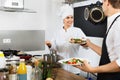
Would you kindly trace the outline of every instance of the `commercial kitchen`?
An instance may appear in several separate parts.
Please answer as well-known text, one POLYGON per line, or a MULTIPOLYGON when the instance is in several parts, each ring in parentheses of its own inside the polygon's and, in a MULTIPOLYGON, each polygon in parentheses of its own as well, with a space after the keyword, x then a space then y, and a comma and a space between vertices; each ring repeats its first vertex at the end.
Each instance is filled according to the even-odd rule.
MULTIPOLYGON (((95 44, 100 45, 98 46, 102 47, 103 38, 105 33, 106 33, 107 27, 107 18, 104 14, 103 10, 102 9, 102 0, 0 0, 0 65, 0 80, 97 80, 97 73, 87 72, 79 69, 79 73, 76 74, 71 72, 72 71, 74 72, 74 70, 65 70, 63 67, 65 65, 76 67, 76 65, 65 64, 64 60, 69 60, 69 59, 78 58, 80 63, 79 65, 82 65, 81 59, 83 59, 87 60, 90 65, 94 67, 99 66, 100 56, 96 54, 96 52, 91 49, 92 48, 80 46, 79 51, 79 56, 75 57, 72 57, 68 59, 63 59, 60 57, 57 50, 51 49, 45 43, 45 41, 50 40, 52 39, 55 34, 56 31, 60 29, 63 25, 63 21, 61 19, 59 15, 60 9, 62 6, 67 5, 71 6, 73 8, 74 16, 74 26, 81 29, 85 34, 89 40, 95 44), (22 76, 19 70, 21 65, 25 65, 24 66, 23 72, 24 70, 26 71, 26 75, 22 76)), ((69 44, 71 44, 70 41, 69 44)))

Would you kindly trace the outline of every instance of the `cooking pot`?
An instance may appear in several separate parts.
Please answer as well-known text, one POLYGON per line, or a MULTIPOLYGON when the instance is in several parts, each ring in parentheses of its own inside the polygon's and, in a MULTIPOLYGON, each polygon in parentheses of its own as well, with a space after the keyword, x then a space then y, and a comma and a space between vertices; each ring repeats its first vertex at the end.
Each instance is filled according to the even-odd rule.
POLYGON ((52 59, 51 54, 44 54, 43 56, 43 60, 48 63, 52 63, 52 59))
POLYGON ((104 21, 105 17, 104 13, 101 6, 103 4, 101 2, 97 1, 96 4, 92 4, 85 8, 84 12, 84 16, 85 20, 87 20, 95 23, 99 23, 103 21, 104 21))
POLYGON ((58 61, 58 57, 57 52, 56 50, 50 50, 51 58, 52 58, 52 62, 55 63, 58 61))
POLYGON ((49 63, 55 63, 53 64, 57 63, 58 59, 57 51, 56 50, 52 50, 51 48, 50 53, 51 54, 44 54, 43 56, 43 60, 49 63))

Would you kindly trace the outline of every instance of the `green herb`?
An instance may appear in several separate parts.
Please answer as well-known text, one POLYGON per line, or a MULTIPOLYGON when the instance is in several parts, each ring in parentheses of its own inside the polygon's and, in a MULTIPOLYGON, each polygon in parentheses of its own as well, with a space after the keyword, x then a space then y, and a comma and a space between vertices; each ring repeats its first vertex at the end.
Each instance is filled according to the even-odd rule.
POLYGON ((83 61, 79 59, 77 59, 77 62, 79 62, 83 63, 83 61))
POLYGON ((64 64, 65 62, 65 64, 69 62, 67 61, 63 61, 64 64))

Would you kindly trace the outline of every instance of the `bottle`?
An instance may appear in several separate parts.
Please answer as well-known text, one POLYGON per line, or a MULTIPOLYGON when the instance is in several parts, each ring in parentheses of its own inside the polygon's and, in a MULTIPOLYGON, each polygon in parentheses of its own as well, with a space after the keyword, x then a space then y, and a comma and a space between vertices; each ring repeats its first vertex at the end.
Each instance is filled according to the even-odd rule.
POLYGON ((47 62, 45 61, 42 62, 43 67, 42 80, 46 80, 47 76, 47 62))
POLYGON ((17 80, 17 69, 16 62, 14 61, 12 61, 11 65, 9 67, 9 80, 17 80))
POLYGON ((6 64, 6 61, 4 55, 2 51, 0 51, 0 69, 5 68, 6 64))
POLYGON ((17 71, 18 76, 18 80, 27 80, 27 69, 25 63, 25 59, 20 59, 20 63, 17 71))
POLYGON ((42 80, 46 80, 48 78, 52 78, 52 66, 51 65, 53 64, 50 64, 45 61, 42 62, 43 67, 42 80))
POLYGON ((26 65, 27 69, 27 80, 32 80, 32 66, 30 65, 26 65))
POLYGON ((35 67, 33 71, 33 75, 32 80, 42 80, 42 71, 40 67, 39 69, 39 62, 37 61, 35 61, 35 67))

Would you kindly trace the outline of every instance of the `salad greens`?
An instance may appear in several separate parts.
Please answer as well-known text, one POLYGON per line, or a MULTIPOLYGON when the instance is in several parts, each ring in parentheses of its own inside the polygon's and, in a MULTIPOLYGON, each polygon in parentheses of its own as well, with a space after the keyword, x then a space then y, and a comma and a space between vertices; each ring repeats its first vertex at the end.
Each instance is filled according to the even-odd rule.
POLYGON ((73 58, 72 59, 65 61, 63 61, 63 63, 68 64, 72 64, 83 63, 83 61, 79 59, 73 58))

